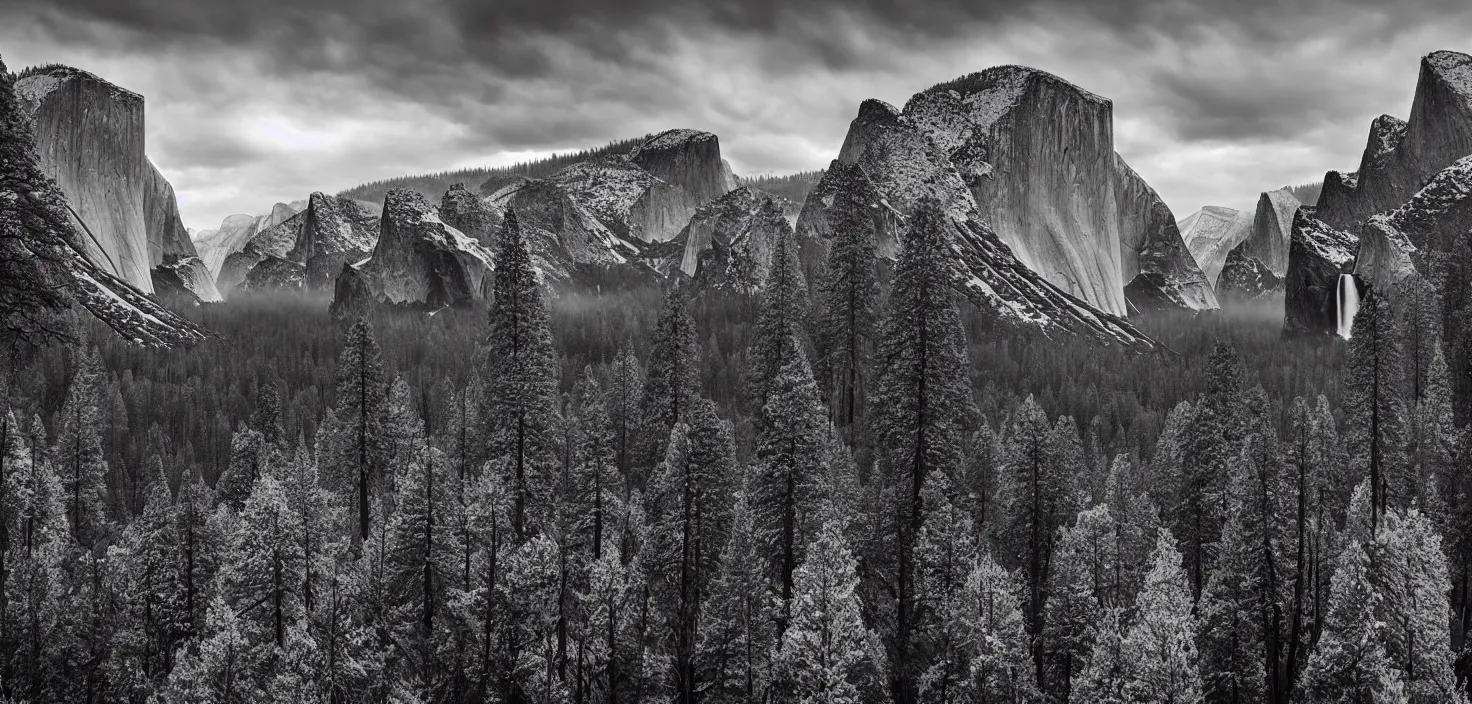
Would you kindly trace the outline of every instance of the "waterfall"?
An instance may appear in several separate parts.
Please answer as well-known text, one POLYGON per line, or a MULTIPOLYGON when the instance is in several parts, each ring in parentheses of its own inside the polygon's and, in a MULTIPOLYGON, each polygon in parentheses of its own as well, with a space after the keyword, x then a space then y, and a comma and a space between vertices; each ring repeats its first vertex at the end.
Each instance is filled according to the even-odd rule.
POLYGON ((1341 274, 1338 281, 1336 306, 1337 320, 1337 334, 1344 339, 1350 339, 1354 318, 1358 311, 1360 301, 1358 287, 1353 274, 1341 274))

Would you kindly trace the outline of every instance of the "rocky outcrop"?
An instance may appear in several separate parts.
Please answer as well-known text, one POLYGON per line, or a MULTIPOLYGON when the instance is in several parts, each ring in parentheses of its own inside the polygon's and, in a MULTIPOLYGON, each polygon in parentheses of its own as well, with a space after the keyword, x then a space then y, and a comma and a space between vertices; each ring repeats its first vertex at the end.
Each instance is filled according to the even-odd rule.
POLYGON ((473 238, 487 249, 493 248, 495 236, 501 225, 501 214, 480 196, 471 192, 462 182, 452 185, 442 197, 439 208, 441 218, 450 226, 473 238))
POLYGON ((144 217, 144 200, 151 169, 144 155, 144 101, 142 96, 112 84, 88 72, 60 65, 22 73, 14 88, 23 110, 32 114, 36 149, 41 169, 59 185, 79 226, 81 252, 98 267, 149 294, 153 291, 150 269, 149 240, 144 217))
POLYGON ((345 264, 362 260, 373 251, 379 236, 378 218, 368 209, 353 200, 316 192, 311 194, 293 243, 284 255, 276 255, 275 250, 262 247, 261 251, 305 265, 305 288, 310 291, 331 290, 333 280, 345 264))
MULTIPOLYGON (((931 196, 939 201, 952 250, 956 288, 975 305, 996 312, 1000 319, 1047 336, 1079 335, 1105 343, 1148 349, 1155 344, 1122 319, 1068 293, 1025 264, 1002 237, 983 221, 981 209, 946 148, 922 131, 909 116, 878 100, 865 100, 850 127, 837 163, 809 195, 796 226, 801 239, 819 239, 832 232, 835 203, 856 203, 874 213, 875 243, 898 242, 906 220, 922 197, 931 196)), ((1116 236, 1106 256, 1117 261, 1119 248, 1116 236)), ((973 160, 966 162, 973 171, 982 167, 973 160)), ((1112 229, 1115 215, 1111 209, 1107 221, 1112 229)), ((1113 175, 1111 151, 1107 173, 1113 175)))
POLYGON ((1233 248, 1223 263, 1217 288, 1219 297, 1226 300, 1256 299, 1282 293, 1282 283, 1288 268, 1288 253, 1295 214, 1301 205, 1287 187, 1260 195, 1248 236, 1233 248))
POLYGON ((240 251, 257 235, 280 224, 298 213, 306 207, 306 202, 299 201, 291 204, 281 203, 275 204, 269 214, 258 216, 240 214, 228 216, 218 230, 200 233, 196 237, 194 243, 200 257, 212 273, 218 279, 228 256, 240 251))
POLYGON ((1360 249, 1355 273, 1376 288, 1392 295, 1405 280, 1427 269, 1427 259, 1462 250, 1467 246, 1465 238, 1472 234, 1472 155, 1461 159, 1440 172, 1401 207, 1369 217, 1360 231, 1360 249))
POLYGON ((1332 226, 1353 231, 1372 215, 1399 207, 1437 173, 1459 159, 1472 153, 1472 56, 1452 51, 1439 51, 1426 56, 1422 60, 1409 120, 1403 122, 1388 115, 1374 120, 1358 172, 1350 174, 1329 173, 1319 201, 1319 217, 1332 226))
POLYGON ((1352 272, 1359 243, 1355 235, 1336 229, 1313 217, 1313 208, 1304 207, 1296 211, 1291 232, 1289 264, 1284 283, 1284 333, 1290 335, 1335 334, 1338 326, 1338 309, 1337 294, 1341 275, 1352 272))
POLYGON ((395 188, 387 193, 381 220, 381 231, 370 259, 346 265, 335 283, 333 309, 340 312, 359 308, 371 301, 435 308, 464 305, 490 297, 492 254, 476 241, 445 223, 424 196, 412 190, 395 188))
POLYGON ((491 205, 502 213, 515 209, 533 261, 547 281, 555 284, 570 281, 578 268, 586 266, 596 267, 613 266, 627 263, 641 252, 637 246, 617 236, 578 199, 561 184, 553 180, 521 179, 500 189, 489 198, 491 205))
MULTIPOLYGON (((737 187, 737 183, 727 163, 722 159, 718 137, 711 133, 686 129, 671 129, 652 136, 629 153, 629 160, 662 181, 683 190, 696 206, 712 201, 737 187)), ((647 239, 667 239, 678 231, 678 226, 667 237, 647 239)))
POLYGON ((1111 314, 1126 312, 1117 201, 1111 102, 1047 73, 1023 67, 1002 66, 937 85, 909 99, 903 115, 941 149, 973 195, 981 215, 1012 249, 1019 259, 1059 287, 1111 314))
POLYGON ((1138 310, 1166 309, 1213 310, 1219 307, 1213 287, 1186 246, 1173 214, 1156 192, 1120 157, 1115 154, 1115 192, 1119 220, 1121 272, 1126 284, 1124 291, 1128 302, 1138 310))
POLYGON ((1254 213, 1217 206, 1207 206, 1179 222, 1179 226, 1186 245, 1214 290, 1218 287, 1219 278, 1229 252, 1251 235, 1254 213))
MULTIPOLYGON (((378 236, 378 219, 373 210, 356 200, 315 192, 309 197, 303 210, 271 226, 257 231, 240 246, 239 250, 227 256, 218 273, 217 286, 227 295, 247 280, 255 267, 265 261, 274 259, 294 262, 303 268, 304 290, 318 292, 332 289, 333 281, 345 264, 362 260, 371 253, 378 236)), ((283 267, 277 264, 257 278, 251 290, 263 290, 273 282, 294 280, 281 274, 283 267)), ((271 218, 256 221, 256 225, 265 224, 283 209, 278 207, 271 218)), ((242 229, 250 226, 239 220, 242 229)))
POLYGON ((215 303, 223 300, 216 287, 213 279, 200 257, 172 257, 150 270, 156 296, 171 304, 197 305, 201 303, 215 303))
MULTIPOLYGON (((645 242, 667 241, 680 231, 703 201, 698 195, 676 184, 657 177, 637 164, 629 156, 615 155, 571 165, 554 174, 549 180, 558 184, 618 237, 645 242)), ((707 189, 709 184, 697 184, 707 189)))
POLYGON ((251 292, 300 291, 306 288, 307 268, 302 263, 272 256, 267 256, 251 268, 237 290, 251 292))
POLYGON ((1240 244, 1228 254, 1218 281, 1217 294, 1222 304, 1261 300, 1276 300, 1281 298, 1283 291, 1283 280, 1259 259, 1246 256, 1240 244))
POLYGON ((257 232, 236 251, 225 257, 216 278, 217 287, 227 298, 244 281, 255 266, 266 258, 285 258, 293 248, 307 216, 304 210, 268 228, 257 232))
POLYGON ((741 187, 700 208, 675 241, 683 245, 675 256, 679 260, 676 269, 710 287, 727 287, 748 291, 755 290, 764 282, 770 269, 772 255, 777 239, 792 232, 781 206, 770 195, 757 193, 746 187, 741 187))

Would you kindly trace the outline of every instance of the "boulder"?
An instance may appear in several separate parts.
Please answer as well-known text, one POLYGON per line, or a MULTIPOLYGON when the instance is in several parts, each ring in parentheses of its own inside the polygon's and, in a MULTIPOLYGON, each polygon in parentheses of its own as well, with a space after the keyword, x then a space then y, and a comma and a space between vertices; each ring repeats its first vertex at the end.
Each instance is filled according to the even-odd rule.
POLYGON ((1304 207, 1296 212, 1292 226, 1288 269, 1284 282, 1284 334, 1292 335, 1336 334, 1338 325, 1338 291, 1341 275, 1352 273, 1359 241, 1355 235, 1332 227, 1314 217, 1312 208, 1304 207))
POLYGON ((1356 232, 1371 215, 1400 207, 1437 173, 1459 159, 1472 153, 1472 56, 1453 51, 1437 51, 1422 58, 1409 120, 1403 121, 1390 116, 1381 116, 1373 122, 1358 171, 1351 174, 1328 173, 1319 201, 1319 217, 1333 227, 1356 232))

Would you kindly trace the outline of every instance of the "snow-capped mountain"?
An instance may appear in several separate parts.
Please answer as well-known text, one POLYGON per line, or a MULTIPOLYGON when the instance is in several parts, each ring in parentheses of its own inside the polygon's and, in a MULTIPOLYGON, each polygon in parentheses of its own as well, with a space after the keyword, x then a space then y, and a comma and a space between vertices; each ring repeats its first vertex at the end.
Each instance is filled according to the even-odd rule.
POLYGON ((1358 238, 1353 234, 1333 227, 1316 218, 1312 207, 1304 206, 1295 211, 1291 229, 1288 265, 1284 282, 1284 333, 1289 334, 1333 334, 1337 331, 1338 317, 1337 291, 1341 274, 1351 273, 1359 245, 1358 238))
POLYGON ((432 307, 463 305, 490 297, 492 253, 470 237, 445 223, 440 217, 435 206, 414 190, 396 188, 389 191, 386 197, 381 222, 381 233, 369 258, 346 265, 336 279, 333 306, 336 311, 357 309, 373 301, 402 305, 420 305, 432 307))
POLYGON ((1319 217, 1332 226, 1355 231, 1372 215, 1400 207, 1438 172, 1472 152, 1472 56, 1454 51, 1438 51, 1427 55, 1422 60, 1409 120, 1403 121, 1385 114, 1374 120, 1358 171, 1345 174, 1332 171, 1327 174, 1318 205, 1319 217))

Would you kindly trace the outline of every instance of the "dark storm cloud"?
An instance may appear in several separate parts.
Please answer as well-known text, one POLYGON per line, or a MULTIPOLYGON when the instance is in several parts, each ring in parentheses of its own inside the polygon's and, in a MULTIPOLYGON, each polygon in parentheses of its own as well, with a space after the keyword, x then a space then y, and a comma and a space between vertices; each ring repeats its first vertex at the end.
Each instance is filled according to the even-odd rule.
POLYGON ((931 83, 1006 61, 1038 66, 1115 100, 1117 146, 1182 214, 1206 202, 1255 199, 1255 191, 1353 164, 1370 116, 1407 112, 1416 56, 1447 45, 1472 14, 1464 0, 1045 0, 673 1, 509 0, 6 0, 0 7, 0 53, 19 43, 26 58, 77 61, 149 97, 150 152, 176 183, 186 210, 214 220, 222 209, 262 211, 261 201, 299 198, 307 190, 341 188, 365 180, 592 144, 679 125, 716 131, 738 170, 778 172, 826 166, 861 98, 877 97, 896 102, 931 83))

